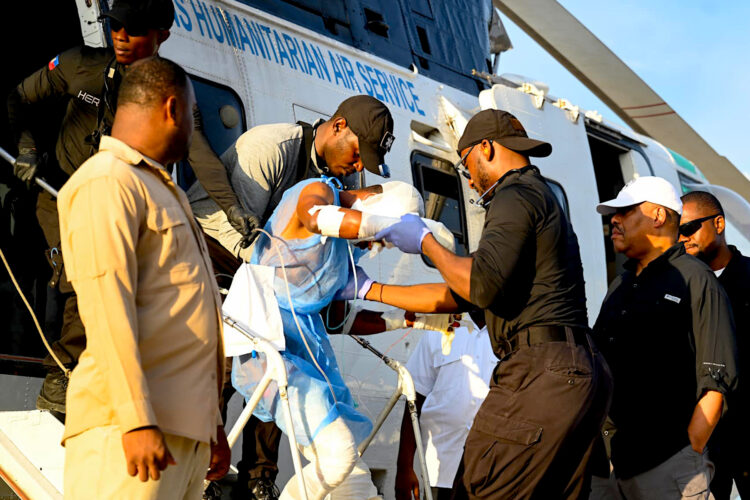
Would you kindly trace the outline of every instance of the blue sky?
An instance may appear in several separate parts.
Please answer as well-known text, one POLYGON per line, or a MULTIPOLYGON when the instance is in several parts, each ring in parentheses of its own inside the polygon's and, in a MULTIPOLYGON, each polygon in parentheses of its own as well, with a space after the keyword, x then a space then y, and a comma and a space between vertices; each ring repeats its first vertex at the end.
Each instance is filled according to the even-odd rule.
MULTIPOLYGON (((721 2, 704 0, 557 0, 585 25, 669 104, 720 154, 725 156, 746 174, 750 176, 750 148, 748 144, 750 113, 750 1, 721 2)), ((621 123, 614 113, 610 110, 510 20, 503 16, 503 22, 515 47, 501 56, 499 72, 519 74, 548 83, 552 95, 565 98, 583 108, 599 110, 609 121, 621 123)))

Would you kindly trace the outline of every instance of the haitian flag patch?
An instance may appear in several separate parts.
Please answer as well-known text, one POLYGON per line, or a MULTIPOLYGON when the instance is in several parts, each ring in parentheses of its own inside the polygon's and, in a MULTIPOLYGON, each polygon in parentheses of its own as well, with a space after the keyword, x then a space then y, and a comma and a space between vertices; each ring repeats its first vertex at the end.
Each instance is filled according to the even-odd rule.
POLYGON ((59 55, 58 55, 48 63, 48 68, 49 70, 53 70, 58 66, 59 62, 59 55))

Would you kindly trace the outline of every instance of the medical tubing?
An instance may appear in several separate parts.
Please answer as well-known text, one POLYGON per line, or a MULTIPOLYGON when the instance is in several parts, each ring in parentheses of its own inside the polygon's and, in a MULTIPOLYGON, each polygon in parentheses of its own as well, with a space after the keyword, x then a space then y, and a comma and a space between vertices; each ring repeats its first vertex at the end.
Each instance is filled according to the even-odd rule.
MULTIPOLYGON (((293 305, 283 257, 277 243, 272 240, 276 239, 281 240, 285 245, 286 243, 283 239, 269 233, 263 229, 259 228, 254 228, 253 231, 258 231, 268 236, 272 243, 274 243, 274 249, 277 253, 279 258, 286 289, 286 292, 293 318, 300 334, 302 340, 307 350, 314 365, 324 378, 327 384, 336 405, 338 402, 331 383, 329 379, 324 371, 317 362, 313 353, 307 342, 303 331, 300 325, 293 305)), ((287 244, 287 248, 290 252, 292 251, 287 244)))
POLYGON ((21 297, 33 320, 35 326, 42 340, 45 347, 55 362, 63 372, 69 379, 71 370, 67 369, 53 351, 46 338, 43 332, 36 316, 32 308, 28 302, 13 273, 9 264, 6 259, 4 252, 0 248, 0 256, 9 275, 16 289, 21 297))
MULTIPOLYGON (((330 322, 330 306, 326 312, 326 327, 330 330, 336 330, 343 327, 347 322, 350 316, 354 310, 354 308, 349 308, 349 301, 345 301, 345 314, 343 320, 336 327, 331 327, 330 322)), ((354 261, 353 254, 350 242, 347 246, 348 251, 352 268, 354 279, 355 300, 358 289, 358 280, 356 270, 356 265, 354 261)))

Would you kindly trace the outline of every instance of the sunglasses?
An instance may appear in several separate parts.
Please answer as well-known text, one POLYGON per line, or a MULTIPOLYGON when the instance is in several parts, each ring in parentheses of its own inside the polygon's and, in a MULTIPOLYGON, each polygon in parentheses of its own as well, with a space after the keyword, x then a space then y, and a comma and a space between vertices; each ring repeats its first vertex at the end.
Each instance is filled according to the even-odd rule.
POLYGON ((121 22, 117 20, 112 18, 108 18, 109 22, 110 30, 113 32, 118 32, 124 28, 127 34, 134 37, 146 36, 149 31, 149 27, 141 25, 130 26, 126 26, 121 22))
POLYGON ((679 233, 681 236, 688 237, 692 235, 698 231, 701 227, 704 222, 723 214, 713 214, 715 215, 708 216, 690 221, 679 226, 679 233))
MULTIPOLYGON (((473 150, 479 143, 478 144, 472 145, 464 156, 455 164, 453 166, 454 169, 468 180, 470 180, 471 176, 465 164, 466 160, 473 150)), ((493 142, 491 139, 487 139, 491 147, 493 142)))

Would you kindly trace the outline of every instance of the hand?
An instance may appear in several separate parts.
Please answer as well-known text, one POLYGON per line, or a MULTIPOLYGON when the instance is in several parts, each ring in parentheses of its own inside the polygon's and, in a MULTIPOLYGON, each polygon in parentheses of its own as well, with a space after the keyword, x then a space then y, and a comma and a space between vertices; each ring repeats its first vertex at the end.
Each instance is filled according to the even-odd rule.
POLYGON ((217 426, 217 442, 211 442, 211 457, 210 464, 206 479, 210 481, 215 481, 224 477, 227 473, 229 469, 231 460, 231 450, 228 444, 225 432, 223 426, 217 426))
POLYGON ((259 233, 253 230, 261 227, 260 220, 257 216, 247 211, 239 205, 233 205, 226 211, 227 219, 234 229, 240 233, 243 237, 240 243, 240 248, 247 248, 253 241, 259 233))
POLYGON ((158 427, 153 426, 136 429, 123 434, 122 440, 127 466, 127 471, 130 476, 138 476, 142 482, 146 482, 149 477, 153 480, 160 480, 160 471, 165 470, 167 466, 177 464, 168 449, 163 435, 158 427))
POLYGON ((422 242, 424 237, 431 232, 419 216, 411 214, 402 215, 400 222, 392 225, 387 228, 382 230, 375 235, 375 240, 383 240, 394 245, 405 253, 416 254, 421 254, 422 250, 422 242))
POLYGON ((27 187, 30 187, 37 172, 37 171, 43 162, 44 156, 39 156, 35 148, 20 148, 19 153, 13 166, 14 175, 20 180, 26 183, 27 187))
POLYGON ((355 267, 356 275, 356 282, 357 288, 355 291, 355 282, 354 275, 350 274, 349 276, 349 280, 345 287, 336 292, 333 300, 353 300, 358 298, 363 300, 374 282, 359 265, 355 267))
POLYGON ((403 469, 399 468, 397 471, 395 482, 395 494, 396 500, 412 500, 412 495, 415 500, 419 500, 420 498, 419 481, 412 467, 403 469))

